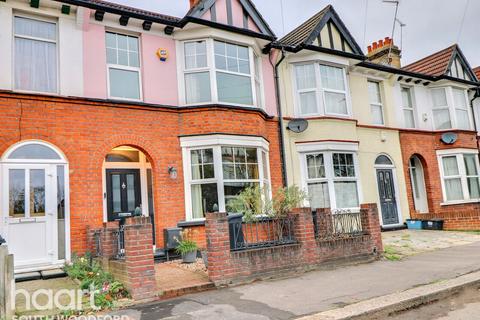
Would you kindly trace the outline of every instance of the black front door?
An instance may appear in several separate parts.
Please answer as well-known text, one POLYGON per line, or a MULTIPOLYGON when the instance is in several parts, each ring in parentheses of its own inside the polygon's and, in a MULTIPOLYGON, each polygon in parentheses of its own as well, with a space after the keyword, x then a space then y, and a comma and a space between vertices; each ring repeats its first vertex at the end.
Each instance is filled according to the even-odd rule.
POLYGON ((129 213, 132 215, 141 208, 140 169, 106 169, 106 183, 107 191, 106 189, 108 221, 113 221, 129 213))
POLYGON ((381 212, 383 221, 383 225, 399 224, 399 219, 397 209, 397 204, 395 196, 395 189, 392 169, 377 169, 377 179, 378 187, 380 198, 381 212))

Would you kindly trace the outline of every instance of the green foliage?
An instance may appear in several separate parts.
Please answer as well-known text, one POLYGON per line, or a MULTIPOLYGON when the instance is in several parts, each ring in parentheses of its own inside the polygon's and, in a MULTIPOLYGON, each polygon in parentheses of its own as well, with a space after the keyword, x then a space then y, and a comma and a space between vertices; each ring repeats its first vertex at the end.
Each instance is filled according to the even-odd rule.
POLYGON ((385 258, 386 259, 390 261, 397 261, 401 260, 401 256, 394 246, 386 245, 384 247, 384 254, 383 254, 385 258))
POLYGON ((306 193, 296 186, 287 187, 278 189, 274 195, 273 199, 269 199, 268 193, 266 192, 258 186, 254 186, 246 188, 227 204, 227 211, 234 213, 242 213, 246 222, 254 221, 258 215, 264 215, 274 217, 285 217, 293 209, 301 207, 307 198, 306 193))
POLYGON ((102 269, 99 263, 92 259, 90 254, 87 253, 84 257, 79 257, 74 255, 72 259, 72 263, 64 268, 69 277, 79 281, 81 289, 98 291, 95 295, 95 303, 98 308, 105 309, 113 307, 114 301, 122 298, 129 297, 128 292, 122 283, 116 281, 112 275, 102 269))
POLYGON ((186 229, 181 232, 181 240, 177 239, 176 240, 178 244, 175 250, 179 254, 184 255, 188 253, 197 251, 198 250, 198 246, 196 242, 194 240, 194 231, 191 229, 186 229))

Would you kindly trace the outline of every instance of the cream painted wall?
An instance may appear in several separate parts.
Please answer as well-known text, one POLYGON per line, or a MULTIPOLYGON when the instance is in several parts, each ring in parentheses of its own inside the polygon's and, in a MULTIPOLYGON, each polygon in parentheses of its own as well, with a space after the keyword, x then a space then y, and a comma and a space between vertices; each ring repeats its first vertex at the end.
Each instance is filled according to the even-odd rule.
MULTIPOLYGON (((400 209, 400 218, 402 222, 409 217, 409 211, 404 171, 398 130, 375 127, 369 127, 372 123, 368 92, 368 80, 371 79, 380 82, 386 127, 397 127, 397 115, 394 91, 394 78, 373 78, 357 72, 348 71, 347 78, 351 101, 352 117, 346 119, 338 118, 334 119, 321 116, 309 119, 309 127, 305 132, 298 134, 286 129, 289 120, 285 119, 285 149, 288 183, 303 186, 300 159, 300 155, 297 149, 298 142, 325 141, 346 141, 359 143, 358 156, 360 170, 359 174, 362 198, 361 203, 379 203, 376 177, 375 160, 380 154, 387 154, 394 162, 395 168, 397 199, 400 209)), ((308 54, 302 51, 297 54, 288 56, 286 60, 279 69, 280 75, 280 88, 281 104, 284 117, 297 117, 295 111, 296 96, 294 91, 293 68, 293 63, 311 61, 320 61, 342 65, 349 71, 353 62, 345 58, 323 54, 315 53, 308 54)))
POLYGON ((13 90, 13 28, 13 16, 14 12, 40 18, 45 17, 57 20, 58 40, 57 40, 59 87, 59 94, 67 96, 79 96, 83 95, 83 64, 82 53, 83 39, 81 26, 76 25, 76 15, 75 8, 72 6, 72 11, 69 16, 61 14, 58 3, 50 1, 43 3, 40 9, 31 8, 27 2, 21 1, 0 2, 0 43, 3 43, 0 47, 0 71, 0 89, 13 90))

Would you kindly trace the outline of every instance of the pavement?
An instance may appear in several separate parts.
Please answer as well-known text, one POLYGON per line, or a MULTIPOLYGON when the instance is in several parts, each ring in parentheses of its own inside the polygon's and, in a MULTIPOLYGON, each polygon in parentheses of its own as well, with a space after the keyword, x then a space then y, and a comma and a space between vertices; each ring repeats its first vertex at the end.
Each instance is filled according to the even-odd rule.
POLYGON ((116 312, 111 314, 127 315, 132 319, 170 319, 174 320, 193 319, 292 319, 342 307, 377 297, 400 292, 424 285, 437 283, 447 279, 451 279, 480 270, 480 236, 474 234, 442 232, 408 231, 400 231, 395 233, 385 233, 387 247, 394 244, 397 236, 406 241, 408 233, 410 245, 415 249, 415 244, 430 241, 429 250, 419 249, 408 255, 400 255, 399 259, 377 261, 367 264, 337 268, 333 270, 321 270, 303 274, 290 278, 259 282, 237 287, 216 290, 136 307, 116 312), (457 237, 458 241, 450 240, 457 237), (449 245, 445 244, 452 241, 449 245))

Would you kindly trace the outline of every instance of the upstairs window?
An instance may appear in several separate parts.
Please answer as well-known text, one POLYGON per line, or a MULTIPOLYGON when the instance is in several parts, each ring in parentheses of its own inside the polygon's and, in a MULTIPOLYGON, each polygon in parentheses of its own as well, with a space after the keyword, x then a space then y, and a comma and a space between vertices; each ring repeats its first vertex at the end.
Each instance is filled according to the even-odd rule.
POLYGON ((380 88, 380 83, 375 81, 368 81, 368 88, 370 105, 373 124, 378 125, 384 125, 383 107, 380 88))
POLYGON ((407 128, 414 128, 416 127, 415 123, 414 110, 412 92, 412 88, 408 87, 402 87, 401 89, 402 101, 402 105, 404 120, 404 126, 407 128))
POLYGON ((185 101, 186 105, 209 103, 218 103, 245 106, 262 106, 261 97, 261 91, 260 58, 248 47, 227 42, 208 39, 210 40, 187 41, 183 43, 184 59, 184 68, 185 101))
POLYGON ((452 129, 452 128, 456 129, 471 130, 471 117, 468 106, 467 92, 463 89, 447 87, 445 88, 436 88, 431 90, 433 105, 433 112, 434 128, 437 130, 452 129))
POLYGON ((57 26, 55 22, 34 19, 18 16, 14 16, 14 89, 37 92, 54 93, 58 92, 57 55, 57 26))
POLYGON ((315 63, 307 64, 296 65, 294 69, 296 89, 297 113, 302 116, 317 115, 321 114, 337 116, 345 116, 349 114, 348 110, 346 86, 346 77, 344 68, 315 63))
POLYGON ((141 100, 140 69, 139 42, 138 37, 109 32, 106 32, 107 63, 109 88, 109 97, 131 100, 141 100))

